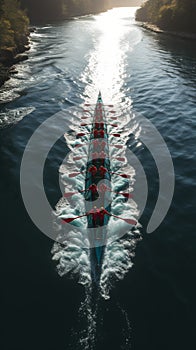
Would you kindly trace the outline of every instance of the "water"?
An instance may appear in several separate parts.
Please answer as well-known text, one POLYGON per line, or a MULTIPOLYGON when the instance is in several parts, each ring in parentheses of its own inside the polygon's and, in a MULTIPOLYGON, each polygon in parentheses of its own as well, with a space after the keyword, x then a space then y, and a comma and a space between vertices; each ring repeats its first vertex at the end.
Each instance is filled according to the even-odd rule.
MULTIPOLYGON (((194 333, 196 308, 195 299, 195 270, 196 264, 195 253, 194 210, 195 194, 195 113, 196 53, 193 41, 158 35, 144 31, 134 25, 134 9, 115 9, 105 14, 84 17, 54 25, 40 26, 32 36, 32 47, 27 61, 17 65, 18 75, 14 75, 1 90, 0 120, 1 126, 1 230, 3 239, 2 256, 4 329, 3 350, 86 349, 144 349, 195 349, 196 341, 194 333), (124 275, 120 269, 120 282, 110 279, 109 301, 99 297, 93 308, 88 291, 74 279, 58 276, 56 265, 51 258, 52 241, 38 230, 28 217, 21 198, 19 184, 20 162, 28 140, 42 122, 61 110, 65 111, 67 118, 62 128, 62 137, 68 121, 82 112, 82 105, 86 102, 94 103, 100 88, 106 104, 113 103, 118 115, 130 118, 133 123, 130 128, 138 137, 129 136, 128 147, 136 156, 145 171, 148 184, 148 198, 146 207, 140 219, 143 240, 138 243, 133 257, 126 261, 130 263, 124 275), (158 173, 155 162, 146 146, 139 142, 143 127, 137 122, 140 115, 150 120, 164 138, 172 157, 175 171, 175 192, 169 212, 160 226, 150 235, 146 234, 146 229, 158 196, 158 173), (92 341, 90 345, 87 338, 90 332, 92 341)), ((58 170, 67 152, 65 141, 61 136, 49 151, 44 170, 44 185, 48 199, 53 209, 61 196, 58 170)), ((35 158, 29 165, 26 183, 34 187, 35 193, 39 193, 40 187, 36 180, 38 165, 35 158)), ((41 135, 40 149, 47 149, 51 135, 41 135)), ((108 264, 112 264, 117 255, 109 254, 108 264)), ((107 268, 103 280, 108 279, 107 268)), ((154 152, 159 155, 159 147, 154 152)), ((124 251, 119 243, 119 250, 124 251)))

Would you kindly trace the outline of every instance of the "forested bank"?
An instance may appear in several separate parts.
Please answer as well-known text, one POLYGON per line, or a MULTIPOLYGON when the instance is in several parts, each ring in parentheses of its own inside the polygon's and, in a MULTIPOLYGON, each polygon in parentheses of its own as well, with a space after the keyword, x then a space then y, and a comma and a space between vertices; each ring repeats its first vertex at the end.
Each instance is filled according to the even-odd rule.
POLYGON ((9 78, 10 72, 10 68, 14 63, 27 58, 27 56, 18 54, 25 51, 28 47, 29 23, 34 23, 60 20, 74 16, 100 12, 109 8, 112 0, 20 0, 22 1, 14 0, 0 0, 0 86, 9 78))
POLYGON ((28 40, 29 30, 28 28, 29 24, 29 20, 25 12, 21 8, 19 2, 16 0, 0 0, 0 86, 9 76, 9 67, 20 60, 26 58, 26 56, 18 55, 25 51, 28 47, 28 40))
POLYGON ((149 0, 144 3, 142 7, 137 11, 136 16, 136 20, 144 22, 148 22, 156 25, 165 30, 169 30, 193 33, 196 33, 196 23, 195 19, 196 7, 196 0, 149 0))

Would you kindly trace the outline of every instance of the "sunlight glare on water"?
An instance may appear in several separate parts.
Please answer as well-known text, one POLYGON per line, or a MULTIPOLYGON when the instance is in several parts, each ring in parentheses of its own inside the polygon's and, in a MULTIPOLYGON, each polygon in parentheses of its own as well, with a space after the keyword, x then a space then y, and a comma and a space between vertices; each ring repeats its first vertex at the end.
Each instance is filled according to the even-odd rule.
POLYGON ((120 8, 111 10, 98 16, 94 17, 96 22, 95 29, 95 50, 93 50, 89 58, 89 63, 84 73, 83 78, 84 80, 88 79, 89 83, 86 88, 86 95, 90 96, 94 101, 99 90, 101 90, 104 96, 104 100, 108 102, 112 100, 114 103, 124 82, 124 78, 126 73, 126 55, 133 50, 133 47, 141 41, 141 33, 138 28, 134 24, 134 14, 137 8, 133 8, 120 8))

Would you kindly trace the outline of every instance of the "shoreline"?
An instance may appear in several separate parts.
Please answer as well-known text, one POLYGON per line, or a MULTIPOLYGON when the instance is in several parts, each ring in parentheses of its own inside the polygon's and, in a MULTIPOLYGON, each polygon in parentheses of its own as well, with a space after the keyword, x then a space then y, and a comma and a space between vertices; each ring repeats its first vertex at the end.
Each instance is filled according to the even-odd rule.
POLYGON ((142 22, 136 21, 136 24, 141 27, 152 32, 159 34, 168 35, 178 37, 183 39, 196 40, 196 33, 181 32, 171 31, 164 30, 157 26, 157 25, 150 23, 146 22, 142 22))
POLYGON ((19 47, 13 48, 9 48, 1 49, 0 52, 0 88, 3 86, 6 81, 10 79, 11 75, 16 74, 17 74, 17 69, 15 66, 15 64, 19 63, 28 59, 28 55, 27 53, 30 49, 30 33, 36 29, 30 27, 28 32, 24 35, 22 40, 18 46, 19 47))

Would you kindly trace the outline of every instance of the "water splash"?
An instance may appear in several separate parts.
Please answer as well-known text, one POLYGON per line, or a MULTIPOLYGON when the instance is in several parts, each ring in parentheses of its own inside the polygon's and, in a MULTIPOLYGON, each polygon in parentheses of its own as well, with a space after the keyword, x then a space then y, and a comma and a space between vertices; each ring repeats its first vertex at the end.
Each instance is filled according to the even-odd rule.
MULTIPOLYGON (((80 246, 83 235, 87 225, 85 219, 76 220, 78 226, 65 235, 59 222, 56 223, 59 230, 59 237, 60 243, 55 243, 52 251, 54 255, 53 259, 58 260, 58 272, 62 276, 68 273, 78 276, 79 283, 83 283, 85 290, 85 299, 81 304, 78 315, 79 322, 84 326, 77 334, 73 331, 73 338, 78 338, 74 344, 74 349, 93 350, 96 344, 97 332, 97 320, 101 321, 99 311, 99 304, 100 298, 106 303, 110 297, 110 291, 115 282, 121 280, 133 265, 133 260, 136 244, 141 238, 139 226, 130 232, 130 226, 119 220, 109 220, 107 231, 107 242, 104 254, 99 284, 95 289, 91 276, 91 266, 89 249, 80 246), (121 237, 118 236, 121 231, 121 237)), ((127 98, 122 87, 126 73, 126 54, 141 41, 141 34, 136 27, 132 26, 130 32, 130 27, 126 25, 129 15, 125 9, 119 16, 119 11, 94 17, 98 33, 94 39, 94 48, 87 58, 87 64, 78 81, 86 86, 84 96, 89 97, 87 103, 94 103, 99 89, 103 90, 104 99, 106 104, 114 103, 119 106, 123 100, 123 110, 115 106, 116 115, 120 120, 121 139, 117 141, 110 137, 110 143, 117 142, 124 146, 129 139, 129 135, 132 131, 138 139, 140 131, 135 118, 130 113, 132 102, 131 97, 127 98), (127 32, 131 38, 131 45, 125 40, 127 32), (114 40, 113 30, 117 32, 114 40), (108 26, 108 17, 111 21, 108 26)), ((79 126, 80 118, 79 113, 74 113, 69 119, 70 127, 73 132, 65 134, 67 144, 71 151, 66 163, 60 167, 61 178, 60 182, 67 191, 81 191, 84 187, 85 177, 81 174, 75 178, 70 179, 67 173, 76 171, 76 168, 85 169, 88 147, 84 146, 77 148, 77 155, 81 155, 81 160, 74 161, 73 157, 76 150, 76 144, 81 143, 80 139, 75 140, 74 133, 81 132, 79 126)), ((81 193, 73 196, 72 202, 62 200, 57 206, 56 218, 67 217, 81 215, 84 209, 81 193)), ((122 196, 112 195, 112 205, 111 212, 122 217, 131 217, 136 218, 139 214, 137 205, 133 199, 124 202, 122 196)), ((113 157, 126 157, 126 146, 122 151, 111 147, 110 156, 113 160, 110 167, 113 172, 123 171, 130 176, 129 187, 130 193, 134 188, 135 169, 125 162, 123 169, 122 164, 113 157)), ((121 346, 121 350, 130 349, 131 326, 126 311, 118 305, 117 306, 124 320, 123 335, 124 342, 121 346)), ((112 191, 118 192, 127 188, 127 180, 114 175, 112 181, 112 191)), ((87 118, 87 122, 90 126, 92 115, 83 113, 87 118)), ((82 138, 84 143, 88 143, 88 134, 82 138)), ((113 132, 112 127, 108 127, 108 132, 113 132)), ((130 8, 130 13, 134 12, 130 8)))
POLYGON ((33 112, 36 109, 33 107, 20 107, 22 108, 12 109, 7 109, 6 107, 5 111, 0 113, 0 128, 2 128, 12 124, 16 124, 26 116, 33 112))
MULTIPOLYGON (((75 138, 75 133, 82 131, 79 122, 78 113, 73 112, 71 117, 70 132, 69 131, 64 135, 68 146, 71 151, 65 161, 59 169, 62 192, 66 191, 77 192, 70 200, 66 198, 61 198, 57 204, 54 216, 54 223, 58 236, 57 241, 52 248, 53 260, 58 261, 57 270, 60 276, 68 275, 77 279, 79 283, 83 285, 85 289, 85 300, 81 302, 78 313, 79 331, 72 330, 72 349, 74 343, 74 349, 92 350, 95 348, 97 339, 97 321, 100 328, 100 320, 101 316, 99 308, 100 298, 106 302, 110 297, 110 291, 116 281, 122 280, 132 266, 135 248, 137 243, 141 238, 138 227, 130 231, 130 225, 120 220, 116 220, 110 219, 107 229, 107 242, 105 249, 102 265, 102 271, 100 277, 99 286, 95 286, 92 280, 90 250, 89 242, 86 236, 85 246, 84 244, 85 231, 87 230, 87 222, 86 218, 76 219, 71 229, 65 230, 65 225, 60 224, 61 218, 81 215, 85 210, 84 196, 80 192, 85 186, 85 175, 82 173, 70 178, 69 174, 79 169, 85 169, 88 146, 88 135, 83 137, 83 144, 87 143, 81 147, 75 147, 79 144, 82 144, 81 140, 75 138), (81 156, 80 160, 75 161, 74 156, 81 156), (119 231, 121 236, 119 239, 119 231)), ((135 169, 126 162, 124 166, 117 161, 113 160, 111 164, 111 170, 124 172, 129 176, 129 180, 113 174, 111 186, 112 190, 118 192, 122 191, 129 186, 129 191, 133 191, 135 179, 135 169)), ((132 217, 134 218, 139 216, 137 205, 132 198, 124 203, 123 196, 112 195, 112 201, 111 212, 122 217, 132 217)), ((124 145, 129 138, 130 129, 139 134, 139 128, 136 124, 132 115, 121 112, 121 126, 122 136, 118 143, 124 145)), ((120 348, 125 349, 130 347, 131 328, 127 313, 117 304, 124 322, 122 333, 123 344, 120 348)), ((110 157, 126 157, 126 147, 120 150, 110 146, 110 157)), ((111 136, 110 143, 115 142, 111 136)), ((109 127, 109 132, 112 132, 112 127, 109 127)), ((90 130, 88 126, 86 130, 90 130)))

